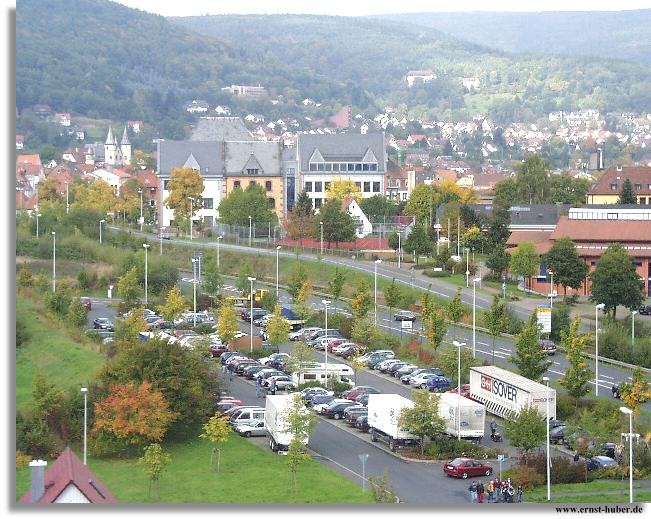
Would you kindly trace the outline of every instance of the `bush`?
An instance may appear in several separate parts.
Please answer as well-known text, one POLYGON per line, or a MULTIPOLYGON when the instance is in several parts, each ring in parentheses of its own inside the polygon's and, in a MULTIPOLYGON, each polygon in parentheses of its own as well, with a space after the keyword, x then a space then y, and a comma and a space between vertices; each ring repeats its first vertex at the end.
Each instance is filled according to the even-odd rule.
MULTIPOLYGON (((589 472, 589 480, 602 479, 616 479, 623 480, 629 478, 629 467, 627 463, 625 466, 613 466, 589 472)), ((644 471, 634 466, 633 473, 633 479, 644 479, 648 476, 644 471)))
POLYGON ((435 271, 425 270, 423 273, 429 277, 436 278, 442 278, 449 277, 452 275, 448 272, 444 271, 435 271))
POLYGON ((502 472, 503 479, 511 478, 515 485, 521 484, 524 491, 530 491, 535 487, 541 485, 545 482, 545 477, 537 472, 533 467, 522 465, 517 465, 502 472))
POLYGON ((16 314, 16 347, 19 347, 29 340, 30 337, 28 331, 26 323, 23 320, 24 317, 21 317, 21 314, 16 314))
POLYGON ((575 415, 576 411, 576 400, 572 397, 562 392, 557 391, 556 397, 557 395, 556 410, 558 419, 566 420, 575 415))
POLYGON ((23 414, 17 411, 16 418, 16 449, 25 453, 33 459, 47 459, 56 458, 64 448, 55 434, 51 432, 45 421, 31 414, 23 414))
POLYGON ((196 326, 193 330, 197 333, 201 335, 207 335, 211 333, 215 330, 215 326, 209 323, 201 323, 196 326))
MULTIPOLYGON (((586 481, 586 467, 584 462, 574 462, 566 457, 553 457, 551 461, 551 480, 553 484, 582 483, 586 481)), ((533 469, 542 476, 546 476, 546 461, 547 463, 546 453, 540 452, 521 457, 519 461, 519 465, 524 465, 533 469)))
POLYGON ((436 459, 443 459, 447 460, 462 456, 466 456, 481 459, 496 458, 498 454, 505 454, 504 450, 497 448, 488 448, 478 445, 466 440, 458 440, 455 438, 447 436, 436 436, 425 450, 428 455, 436 459))

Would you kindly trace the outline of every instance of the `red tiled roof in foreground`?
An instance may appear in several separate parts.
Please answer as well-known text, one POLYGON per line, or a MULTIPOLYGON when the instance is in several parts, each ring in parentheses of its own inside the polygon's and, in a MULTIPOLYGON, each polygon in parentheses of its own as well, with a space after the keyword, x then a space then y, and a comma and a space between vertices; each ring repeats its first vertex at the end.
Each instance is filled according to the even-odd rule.
POLYGON ((555 240, 567 236, 577 243, 582 241, 593 242, 633 242, 637 243, 642 242, 647 242, 651 245, 651 222, 640 220, 578 220, 570 219, 566 216, 561 216, 554 231, 551 234, 550 239, 555 240))
MULTIPOLYGON (((57 459, 45 473, 45 493, 37 504, 47 504, 54 503, 59 495, 71 484, 76 486, 79 490, 92 504, 110 504, 117 503, 117 500, 106 487, 79 459, 67 446, 57 459)), ((31 503, 31 489, 20 499, 20 503, 27 504, 31 503)))
POLYGON ((548 231, 512 231, 506 243, 509 252, 511 251, 520 244, 526 241, 532 241, 536 247, 536 251, 540 254, 544 254, 548 252, 552 245, 550 238, 552 231, 546 230, 548 231))

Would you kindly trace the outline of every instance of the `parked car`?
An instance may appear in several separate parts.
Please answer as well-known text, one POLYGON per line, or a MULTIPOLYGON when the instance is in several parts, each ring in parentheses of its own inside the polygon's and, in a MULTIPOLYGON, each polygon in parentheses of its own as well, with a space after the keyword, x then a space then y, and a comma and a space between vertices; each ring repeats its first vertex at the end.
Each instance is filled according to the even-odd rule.
POLYGON ((419 368, 409 373, 411 374, 404 375, 400 378, 401 382, 408 385, 410 384, 412 378, 422 374, 435 374, 443 377, 443 372, 438 368, 419 368))
POLYGON ((549 435, 550 443, 555 444, 561 444, 564 442, 565 434, 565 426, 558 426, 556 427, 550 428, 549 435))
POLYGON ((394 319, 397 321, 410 321, 414 322, 417 318, 417 314, 413 312, 405 310, 402 310, 394 314, 394 319))
POLYGON ((252 367, 252 366, 264 368, 257 360, 253 360, 255 361, 246 361, 238 363, 234 370, 234 373, 240 376, 245 376, 245 371, 244 373, 245 368, 252 367))
POLYGON ((244 404, 241 400, 230 397, 226 398, 226 396, 216 403, 216 407, 220 413, 224 413, 229 409, 236 406, 241 406, 244 404))
POLYGON ((309 405, 313 398, 319 395, 323 395, 332 396, 333 392, 321 387, 309 387, 304 389, 300 392, 301 398, 309 405))
POLYGON ((363 406, 367 406, 368 404, 369 397, 370 393, 363 393, 355 398, 355 402, 363 406))
POLYGON ((365 347, 361 345, 351 345, 340 351, 339 357, 340 356, 345 359, 350 359, 351 357, 355 357, 359 355, 365 351, 365 347))
POLYGON ((311 334, 322 329, 318 327, 305 327, 307 328, 302 328, 296 331, 289 334, 289 339, 292 341, 297 341, 305 339, 307 335, 311 334))
POLYGON ((109 331, 114 331, 114 327, 113 323, 110 319, 102 317, 98 317, 100 318, 96 318, 93 322, 93 328, 96 329, 104 330, 109 331))
POLYGON ((387 359, 381 362, 380 362, 373 367, 373 369, 379 371, 383 373, 386 373, 386 371, 390 366, 399 362, 400 362, 400 359, 393 358, 391 359, 387 359))
POLYGON ((410 379, 409 384, 414 387, 418 388, 423 389, 427 388, 427 381, 431 378, 439 376, 433 373, 421 373, 410 379))
POLYGON ((227 352, 222 354, 220 358, 220 361, 224 364, 229 360, 227 359, 232 358, 238 356, 244 357, 245 356, 243 353, 235 351, 229 351, 227 352))
POLYGON ((258 359, 262 364, 269 365, 268 363, 276 359, 283 358, 289 358, 289 354, 285 353, 277 352, 278 353, 273 353, 271 354, 267 357, 260 358, 258 359))
POLYGON ((557 352, 557 347, 554 342, 548 339, 541 339, 540 341, 540 345, 541 349, 547 353, 549 355, 553 355, 557 352))
POLYGON ((256 372, 255 378, 259 378, 262 382, 266 379, 273 376, 280 376, 285 375, 285 373, 279 370, 272 368, 261 369, 257 374, 256 372))
POLYGON ((407 365, 409 365, 409 363, 404 361, 400 361, 392 365, 387 369, 386 373, 392 376, 394 376, 397 371, 401 368, 407 365))
POLYGON ((607 456, 600 455, 598 456, 594 456, 586 460, 586 467, 588 471, 597 470, 613 466, 618 466, 617 461, 607 456))
POLYGON ((651 305, 648 305, 644 304, 640 306, 639 310, 639 314, 642 315, 651 315, 651 305))
POLYGON ((428 379, 426 383, 427 389, 432 392, 440 392, 448 389, 451 385, 451 381, 447 377, 443 377, 435 375, 428 379))
POLYGON ((468 458, 456 458, 445 464, 443 468, 444 472, 447 476, 461 478, 465 479, 469 477, 490 476, 493 471, 492 465, 476 460, 468 458))
POLYGON ((92 308, 92 301, 90 297, 80 297, 80 302, 87 310, 91 310, 92 308))
POLYGON ((371 393, 378 394, 382 392, 374 387, 368 386, 355 386, 349 390, 345 391, 341 394, 342 398, 353 400, 358 396, 362 394, 367 394, 371 393))
POLYGON ((381 362, 388 359, 393 359, 395 355, 392 351, 389 353, 382 353, 378 354, 376 353, 371 355, 368 362, 367 361, 366 367, 373 370, 375 366, 381 362))
POLYGON ((356 405, 352 400, 343 400, 335 399, 330 403, 322 408, 321 413, 328 418, 332 418, 336 420, 340 419, 344 416, 344 412, 346 408, 356 405))
POLYGON ((320 394, 322 395, 316 395, 309 401, 309 405, 318 412, 318 409, 329 403, 335 399, 334 395, 326 395, 320 394))
POLYGON ((408 364, 398 369, 394 374, 395 377, 399 379, 405 375, 409 375, 419 368, 417 365, 412 364, 408 364))
POLYGON ((212 358, 218 357, 217 358, 221 357, 224 353, 228 352, 228 347, 220 343, 211 343, 209 347, 209 352, 212 358))
MULTIPOLYGON (((468 384, 462 384, 460 393, 462 397, 473 399, 471 398, 470 397, 470 385, 468 384)), ((454 388, 447 391, 448 393, 452 393, 457 394, 458 392, 458 388, 454 388)))
POLYGON ((295 389, 295 385, 290 376, 286 375, 277 375, 269 377, 262 382, 262 386, 266 387, 270 386, 272 381, 274 382, 277 389, 280 390, 288 390, 290 391, 295 389))
POLYGON ((259 436, 266 436, 267 430, 263 420, 256 420, 246 424, 241 424, 236 427, 235 430, 237 433, 244 437, 259 436))
POLYGON ((248 379, 251 380, 254 378, 255 374, 263 369, 265 369, 265 366, 261 364, 256 364, 258 365, 253 365, 245 367, 243 370, 243 376, 248 379))
POLYGON ((347 408, 344 412, 344 418, 347 424, 354 427, 358 417, 362 415, 368 414, 368 408, 364 406, 355 406, 347 408))
POLYGON ((361 416, 357 417, 357 419, 354 425, 356 429, 358 429, 363 432, 368 432, 369 428, 368 421, 368 414, 362 414, 361 416))

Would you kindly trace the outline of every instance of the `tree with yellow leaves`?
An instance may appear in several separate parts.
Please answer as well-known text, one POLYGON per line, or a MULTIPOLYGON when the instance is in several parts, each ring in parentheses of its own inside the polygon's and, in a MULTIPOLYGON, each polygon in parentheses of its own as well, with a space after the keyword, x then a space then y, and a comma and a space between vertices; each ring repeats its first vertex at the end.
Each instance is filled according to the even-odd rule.
POLYGON ((197 210, 201 209, 203 201, 202 194, 204 190, 204 184, 201 175, 196 170, 189 168, 172 168, 170 178, 168 185, 168 190, 169 194, 164 202, 166 207, 174 210, 174 216, 175 222, 179 227, 189 220, 197 210))
POLYGON ((636 367, 632 373, 632 381, 621 383, 619 387, 621 400, 632 410, 634 415, 637 415, 642 405, 651 399, 651 389, 647 380, 640 367, 636 367))
POLYGON ((343 200, 347 198, 352 198, 356 200, 362 198, 362 193, 360 188, 356 186, 355 182, 349 179, 335 179, 330 183, 330 187, 326 193, 326 199, 336 199, 343 200))
POLYGON ((221 445, 228 440, 231 430, 228 423, 229 417, 216 414, 208 420, 209 421, 202 426, 204 432, 199 437, 203 439, 206 439, 212 443, 216 444, 212 451, 211 460, 211 466, 216 466, 216 471, 219 472, 220 467, 221 445), (215 453, 216 455, 216 463, 215 460, 215 453))
POLYGON ((178 286, 174 286, 168 293, 168 295, 164 304, 157 307, 164 319, 170 321, 178 318, 189 306, 189 305, 185 298, 182 294, 178 286))
POLYGON ((81 207, 95 210, 102 214, 112 211, 117 206, 117 198, 111 186, 102 180, 98 179, 93 181, 90 185, 86 186, 82 184, 75 184, 73 189, 75 201, 71 205, 71 207, 81 207))

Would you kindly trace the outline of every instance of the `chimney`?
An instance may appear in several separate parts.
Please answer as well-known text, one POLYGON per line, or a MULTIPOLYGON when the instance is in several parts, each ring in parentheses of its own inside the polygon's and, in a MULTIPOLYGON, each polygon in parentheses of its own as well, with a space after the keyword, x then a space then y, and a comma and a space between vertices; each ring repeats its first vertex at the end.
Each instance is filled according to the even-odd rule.
POLYGON ((45 473, 45 467, 47 466, 47 462, 42 460, 32 460, 29 464, 31 472, 31 483, 30 487, 31 493, 31 503, 37 503, 43 496, 45 492, 45 481, 44 477, 45 473))
POLYGON ((621 172, 623 169, 622 165, 617 165, 616 167, 616 171, 621 172))

